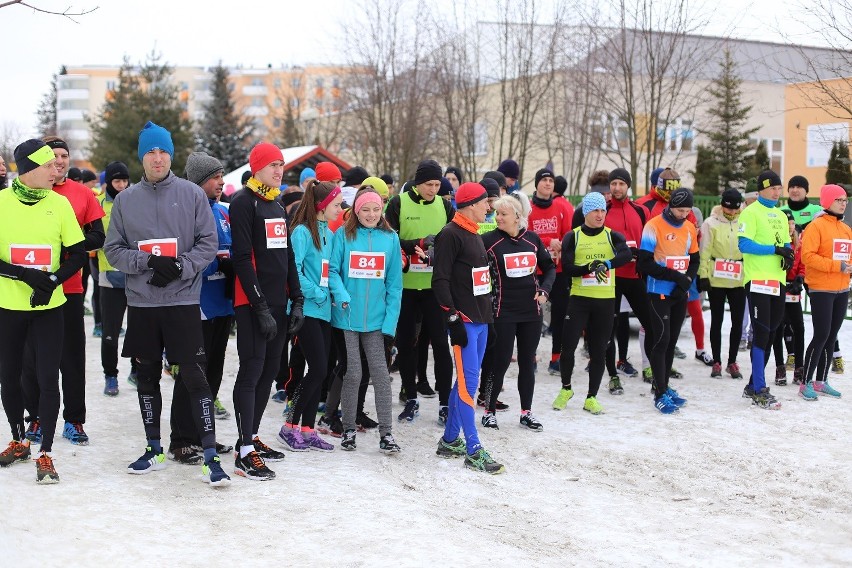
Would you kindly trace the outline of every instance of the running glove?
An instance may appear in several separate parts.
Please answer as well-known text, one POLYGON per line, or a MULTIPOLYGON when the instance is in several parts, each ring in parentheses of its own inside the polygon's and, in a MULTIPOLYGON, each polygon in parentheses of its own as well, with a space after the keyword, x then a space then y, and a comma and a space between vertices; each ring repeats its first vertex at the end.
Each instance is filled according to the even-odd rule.
MULTIPOLYGON (((34 288, 30 298, 30 304, 32 308, 48 305, 52 297, 53 292, 58 285, 58 279, 51 273, 45 273, 47 279, 46 283, 42 282, 36 287, 34 288)), ((34 269, 26 269, 30 271, 34 269)))
POLYGON ((791 269, 794 261, 795 254, 792 248, 784 247, 780 247, 776 246, 774 250, 775 250, 775 254, 782 257, 781 264, 784 271, 787 271, 791 269))
POLYGON ((802 276, 797 276, 793 281, 787 284, 786 288, 786 292, 792 295, 800 295, 803 290, 803 280, 802 276))
POLYGON ((589 265, 590 274, 594 274, 598 283, 603 283, 607 277, 607 273, 609 269, 606 264, 606 263, 600 260, 594 260, 589 265))
POLYGON ((699 292, 709 292, 711 286, 709 278, 700 278, 698 284, 698 288, 697 288, 699 292))
POLYGON ((467 346, 468 342, 467 332, 461 317, 460 317, 453 322, 448 322, 448 327, 451 345, 463 348, 467 346))
POLYGON ((52 273, 32 268, 22 268, 23 272, 20 276, 19 279, 31 287, 34 291, 37 290, 53 293, 51 292, 56 288, 57 284, 51 279, 52 273))
POLYGON ((426 251, 434 245, 435 235, 429 235, 419 240, 419 245, 422 250, 426 251))
POLYGON ((252 305, 252 309, 257 317, 260 332, 264 337, 267 342, 272 340, 277 334, 277 324, 270 311, 266 301, 261 301, 252 305))
POLYGON ((164 287, 169 283, 179 278, 183 269, 175 257, 150 255, 147 263, 148 267, 153 270, 153 274, 147 283, 157 287, 164 287))
POLYGON ((304 298, 303 296, 299 296, 293 300, 292 303, 289 319, 290 321, 288 329, 288 335, 293 336, 299 332, 304 323, 304 316, 303 312, 304 298))

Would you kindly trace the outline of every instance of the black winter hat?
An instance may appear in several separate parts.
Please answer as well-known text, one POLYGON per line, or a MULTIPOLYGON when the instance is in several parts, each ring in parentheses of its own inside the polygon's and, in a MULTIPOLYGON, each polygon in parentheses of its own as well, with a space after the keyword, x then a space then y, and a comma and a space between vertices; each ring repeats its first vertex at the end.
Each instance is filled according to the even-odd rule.
POLYGON ((414 182, 415 186, 428 181, 440 181, 443 176, 441 167, 437 161, 431 159, 420 161, 415 173, 414 182))
POLYGON ((793 187, 802 187, 807 194, 809 190, 809 184, 808 179, 800 175, 796 175, 791 177, 788 183, 788 188, 793 187))
POLYGON ((492 178, 483 178, 479 183, 484 187, 485 187, 488 197, 500 197, 500 187, 497 182, 492 178))
POLYGON ((347 172, 344 178, 344 182, 346 186, 360 186, 366 178, 370 176, 366 169, 360 166, 355 166, 347 172))
POLYGON ((562 176, 557 176, 554 178, 555 182, 555 187, 554 192, 560 195, 564 196, 565 192, 566 192, 568 187, 568 183, 566 179, 562 176))
POLYGON ((97 180, 98 176, 95 173, 88 169, 82 169, 81 172, 81 183, 86 183, 97 180))
POLYGON ((16 147, 13 154, 19 176, 22 175, 42 166, 55 159, 55 157, 50 147, 43 141, 39 139, 29 139, 22 143, 16 147))
POLYGON ((386 184, 390 186, 394 183, 394 181, 393 177, 389 174, 384 174, 380 176, 379 176, 381 180, 385 182, 386 184))
POLYGON ((540 181, 546 178, 555 179, 553 172, 546 168, 542 168, 536 172, 534 186, 537 187, 540 181))
POLYGON ((507 189, 507 182, 506 178, 504 174, 498 171, 487 171, 483 177, 492 179, 497 182, 497 183, 500 188, 507 189))
POLYGON ((771 187, 784 185, 783 184, 778 174, 771 170, 765 170, 759 174, 757 179, 758 187, 758 191, 762 191, 771 187))
POLYGON ((620 180, 626 183, 628 187, 632 187, 632 179, 630 173, 626 169, 622 168, 614 168, 609 174, 609 179, 608 177, 610 183, 616 180, 620 180))
POLYGON ((66 175, 67 179, 78 182, 82 182, 82 169, 75 167, 70 167, 66 175))
POLYGON ((107 185, 111 185, 111 182, 116 179, 129 179, 129 169, 122 161, 113 161, 106 166, 105 171, 105 180, 107 185))
POLYGON ((736 189, 732 188, 728 188, 721 194, 721 205, 726 208, 733 209, 738 209, 741 205, 743 201, 743 195, 736 189))
POLYGON ((459 167, 451 166, 446 168, 445 173, 453 173, 457 179, 459 184, 464 183, 463 175, 459 167))
POLYGON ((694 204, 694 200, 692 191, 683 187, 681 187, 672 192, 669 202, 669 207, 672 208, 687 207, 691 208, 694 204))
POLYGON ((252 173, 249 169, 242 174, 241 179, 241 185, 245 185, 248 180, 252 177, 252 173))
POLYGON ((295 192, 286 193, 280 196, 282 206, 286 207, 298 201, 302 200, 305 192, 299 191, 293 191, 295 192))
POLYGON ((518 164, 515 160, 507 159, 502 161, 496 170, 503 174, 508 178, 518 179, 520 174, 520 168, 518 164))

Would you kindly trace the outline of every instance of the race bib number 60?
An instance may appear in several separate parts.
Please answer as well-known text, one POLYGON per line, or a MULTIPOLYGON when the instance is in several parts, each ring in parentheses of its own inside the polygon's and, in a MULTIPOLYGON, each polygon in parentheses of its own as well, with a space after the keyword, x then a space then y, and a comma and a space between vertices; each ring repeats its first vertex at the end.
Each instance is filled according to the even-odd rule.
POLYGON ((138 243, 138 250, 157 256, 177 257, 177 238, 164 238, 162 239, 152 239, 140 241, 138 243))
POLYGON ((266 219, 265 224, 267 245, 267 249, 287 248, 288 240, 286 222, 283 218, 274 218, 272 219, 266 219))
POLYGON ((10 244, 10 258, 11 264, 44 271, 50 271, 52 267, 52 258, 53 250, 51 246, 47 245, 36 245, 10 244))

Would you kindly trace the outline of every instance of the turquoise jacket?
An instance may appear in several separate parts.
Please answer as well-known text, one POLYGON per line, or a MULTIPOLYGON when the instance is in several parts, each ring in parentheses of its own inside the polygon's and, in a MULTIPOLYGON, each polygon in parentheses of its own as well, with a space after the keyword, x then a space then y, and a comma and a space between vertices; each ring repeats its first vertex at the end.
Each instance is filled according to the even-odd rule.
POLYGON ((402 268, 400 242, 397 234, 392 231, 359 227, 353 241, 346 237, 345 227, 340 227, 333 237, 330 272, 330 284, 335 303, 332 308, 331 323, 335 328, 359 332, 369 332, 379 330, 385 335, 394 336, 400 311, 402 288, 402 268), (358 253, 375 253, 384 255, 384 270, 381 270, 381 257, 358 253), (342 303, 349 303, 345 310, 342 303))
POLYGON ((305 316, 329 322, 331 315, 331 301, 328 282, 322 282, 322 271, 323 261, 329 262, 331 254, 333 234, 328 228, 327 222, 318 220, 317 227, 320 237, 321 250, 315 247, 311 234, 306 226, 300 225, 293 230, 291 236, 292 249, 300 283, 305 300, 303 311, 305 316))

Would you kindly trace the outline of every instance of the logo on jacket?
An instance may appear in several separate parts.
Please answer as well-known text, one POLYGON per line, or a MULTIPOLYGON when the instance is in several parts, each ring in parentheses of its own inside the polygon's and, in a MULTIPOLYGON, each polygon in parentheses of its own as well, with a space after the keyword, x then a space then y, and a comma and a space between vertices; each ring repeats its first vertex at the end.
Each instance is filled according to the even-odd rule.
POLYGON ((558 232, 558 221, 556 216, 549 218, 533 219, 532 224, 532 231, 538 234, 545 233, 554 233, 558 232))
POLYGON ((667 235, 666 233, 665 239, 668 241, 672 241, 676 240, 677 237, 676 237, 675 233, 668 233, 667 235))

